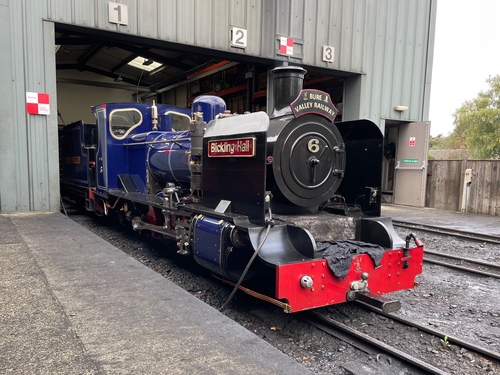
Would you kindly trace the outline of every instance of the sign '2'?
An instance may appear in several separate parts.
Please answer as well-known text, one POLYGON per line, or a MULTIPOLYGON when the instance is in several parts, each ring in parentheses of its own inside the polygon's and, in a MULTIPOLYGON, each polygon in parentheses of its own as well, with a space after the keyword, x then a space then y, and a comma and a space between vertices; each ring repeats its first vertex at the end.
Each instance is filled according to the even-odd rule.
POLYGON ((247 46, 247 30, 242 28, 232 27, 231 30, 231 46, 239 48, 246 48, 247 46))

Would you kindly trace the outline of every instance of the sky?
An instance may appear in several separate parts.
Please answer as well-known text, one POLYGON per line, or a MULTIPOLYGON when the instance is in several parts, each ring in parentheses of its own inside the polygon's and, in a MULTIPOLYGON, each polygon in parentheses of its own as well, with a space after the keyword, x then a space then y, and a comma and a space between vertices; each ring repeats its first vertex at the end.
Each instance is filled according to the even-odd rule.
POLYGON ((435 42, 431 89, 430 113, 429 118, 431 122, 431 135, 436 136, 440 134, 449 135, 454 129, 453 120, 453 113, 467 101, 474 99, 481 91, 485 91, 490 87, 486 81, 488 77, 500 74, 500 0, 437 0, 437 13, 435 42))

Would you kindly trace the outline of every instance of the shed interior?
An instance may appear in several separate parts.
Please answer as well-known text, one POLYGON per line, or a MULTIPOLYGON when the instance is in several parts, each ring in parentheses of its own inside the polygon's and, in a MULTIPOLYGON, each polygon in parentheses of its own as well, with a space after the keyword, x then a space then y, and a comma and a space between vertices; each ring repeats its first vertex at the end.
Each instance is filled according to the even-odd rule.
MULTIPOLYGON (((213 94, 223 98, 231 112, 241 113, 248 111, 266 110, 267 84, 267 70, 283 62, 253 57, 240 53, 229 53, 169 42, 97 30, 80 28, 68 25, 56 24, 55 42, 59 121, 60 125, 85 117, 89 121, 89 107, 108 101, 126 101, 149 102, 154 101, 188 108, 195 97, 202 94, 213 94), (84 114, 78 115, 84 106, 84 114)), ((303 87, 327 91, 340 112, 338 119, 341 119, 343 99, 343 77, 322 72, 318 68, 303 66, 308 70, 303 87)))

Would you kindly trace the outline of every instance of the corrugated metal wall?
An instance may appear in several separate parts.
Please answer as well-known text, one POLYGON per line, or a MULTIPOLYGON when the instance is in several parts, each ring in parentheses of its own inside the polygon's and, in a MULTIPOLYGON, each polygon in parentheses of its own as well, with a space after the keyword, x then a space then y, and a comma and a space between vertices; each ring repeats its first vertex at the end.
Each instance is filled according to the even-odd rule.
POLYGON ((322 67, 331 70, 332 74, 355 73, 346 82, 346 91, 344 97, 344 119, 363 117, 371 119, 383 126, 385 119, 420 121, 428 120, 428 112, 436 4, 436 0, 160 0, 118 0, 114 1, 128 6, 129 22, 125 27, 108 22, 108 0, 0 0, 1 40, 3 53, 0 80, 12 95, 0 105, 1 121, 0 125, 3 160, 0 172, 0 212, 58 210, 59 201, 57 163, 57 126, 53 23, 64 23, 192 45, 214 50, 276 60, 284 60, 301 65, 322 67), (51 95, 52 112, 50 116, 32 116, 25 113, 25 95, 27 91, 46 92, 51 95), (248 29, 248 45, 246 49, 230 47, 230 26, 248 29), (277 54, 280 36, 292 37, 295 41, 293 57, 277 54), (322 61, 322 47, 326 45, 335 47, 334 63, 322 61), (393 111, 396 105, 407 105, 410 110, 403 112, 393 111))
POLYGON ((42 15, 46 14, 46 6, 45 2, 29 1, 11 1, 0 6, 0 12, 2 19, 7 15, 7 20, 1 23, 2 47, 2 61, 0 73, 1 82, 9 82, 2 86, 7 94, 0 104, 0 147, 1 153, 0 188, 0 212, 55 211, 59 209, 59 193, 57 131, 57 106, 53 103, 50 116, 33 116, 26 113, 26 92, 38 92, 49 93, 52 102, 56 97, 54 41, 54 30, 52 22, 42 22, 42 15))

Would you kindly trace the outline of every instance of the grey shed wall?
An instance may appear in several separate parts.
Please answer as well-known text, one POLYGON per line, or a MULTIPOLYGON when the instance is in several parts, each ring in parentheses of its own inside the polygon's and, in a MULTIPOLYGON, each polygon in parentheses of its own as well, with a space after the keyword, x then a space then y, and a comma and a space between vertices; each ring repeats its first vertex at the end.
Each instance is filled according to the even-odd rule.
POLYGON ((61 23, 192 45, 225 53, 267 59, 288 61, 293 64, 319 67, 346 76, 343 119, 370 118, 382 127, 387 119, 410 121, 428 121, 436 0, 166 0, 115 0, 128 6, 129 23, 126 27, 108 23, 107 0, 0 0, 0 44, 2 48, 0 78, 6 97, 0 104, 0 149, 3 157, 0 166, 0 212, 59 211, 59 198, 56 81, 54 54, 54 23, 61 23), (27 115, 25 108, 25 92, 45 92, 51 95, 51 112, 49 116, 27 115), (248 47, 244 50, 231 47, 229 37, 230 26, 246 28, 248 32, 248 47), (296 42, 293 58, 276 54, 279 36, 293 37, 296 42), (333 63, 322 62, 322 45, 334 46, 335 58, 333 63), (396 105, 408 106, 409 110, 401 113, 393 111, 396 105))

